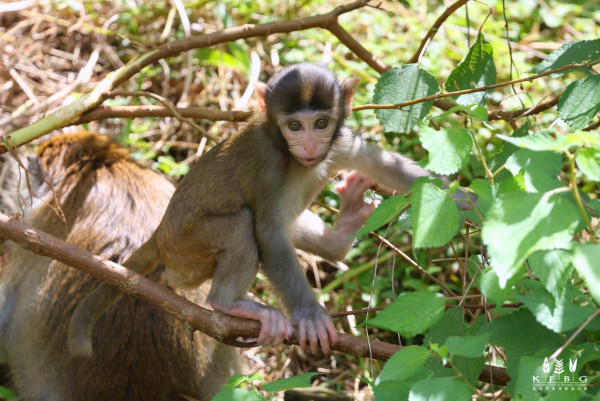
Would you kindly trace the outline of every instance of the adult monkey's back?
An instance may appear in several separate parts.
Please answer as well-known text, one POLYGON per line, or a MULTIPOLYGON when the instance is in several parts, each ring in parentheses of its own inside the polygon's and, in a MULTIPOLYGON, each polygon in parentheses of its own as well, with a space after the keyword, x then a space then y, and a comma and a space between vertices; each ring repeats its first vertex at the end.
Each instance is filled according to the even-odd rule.
MULTIPOLYGON (((42 400, 81 401, 183 400, 185 395, 201 400, 210 400, 237 367, 237 358, 234 350, 198 332, 190 334, 178 320, 144 302, 125 297, 110 308, 98 322, 93 334, 94 354, 91 358, 75 358, 70 355, 67 344, 67 328, 75 306, 99 283, 91 277, 48 258, 36 255, 17 246, 7 244, 7 262, 0 277, 0 362, 9 364, 13 385, 21 400, 32 401, 42 400)), ((65 222, 47 205, 52 204, 52 193, 46 184, 41 186, 42 199, 49 202, 35 201, 33 209, 26 212, 26 221, 35 227, 120 264, 149 237, 158 225, 174 189, 173 185, 162 175, 141 167, 128 158, 127 152, 103 136, 86 133, 59 136, 42 145, 38 153, 39 159, 28 160, 30 168, 42 174, 55 192, 65 217, 65 222)), ((193 302, 202 303, 206 297, 208 288, 179 292, 193 302)), ((17 204, 6 197, 17 192, 2 185, 0 208, 17 204)), ((164 282, 162 268, 151 277, 164 282)), ((13 174, 0 175, 15 184, 16 180, 13 174)), ((27 195, 27 188, 21 183, 21 193, 27 195)))

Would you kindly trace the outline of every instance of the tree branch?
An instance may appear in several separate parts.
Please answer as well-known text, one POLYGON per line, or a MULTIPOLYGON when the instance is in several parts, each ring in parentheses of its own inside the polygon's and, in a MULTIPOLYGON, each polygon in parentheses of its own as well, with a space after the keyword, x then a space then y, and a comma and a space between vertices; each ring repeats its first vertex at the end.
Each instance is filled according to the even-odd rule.
POLYGON ((447 8, 444 12, 435 22, 429 30, 426 35, 422 40, 418 49, 415 53, 405 64, 410 64, 417 63, 426 46, 430 42, 433 37, 438 31, 442 24, 459 8, 465 4, 470 0, 458 0, 447 8))
MULTIPOLYGON (((147 106, 99 106, 90 111, 83 114, 79 119, 75 120, 72 124, 77 125, 99 120, 111 118, 132 118, 155 117, 173 117, 173 113, 166 107, 162 106, 149 105, 147 106)), ((253 111, 244 111, 238 110, 224 111, 198 107, 191 107, 187 108, 177 108, 177 110, 183 117, 198 119, 204 119, 214 121, 222 121, 241 122, 246 121, 253 115, 253 111)))
MULTIPOLYGON (((124 292, 136 298, 147 302, 186 323, 194 330, 198 330, 228 345, 240 347, 250 347, 257 345, 253 342, 241 342, 239 338, 257 338, 260 330, 260 322, 231 316, 215 311, 210 311, 185 299, 145 277, 113 262, 101 258, 22 222, 13 217, 0 213, 0 236, 15 242, 24 248, 40 255, 49 257, 91 275, 100 280, 117 287, 124 292)), ((340 334, 338 344, 332 345, 333 350, 360 357, 370 357, 380 360, 386 360, 402 347, 374 340, 368 343, 366 339, 340 334)), ((505 385, 510 379, 502 368, 485 366, 479 380, 505 385)), ((297 338, 292 338, 286 344, 298 344, 297 338)))
POLYGON ((328 13, 294 20, 280 21, 263 24, 250 24, 202 35, 193 36, 185 39, 170 42, 140 56, 124 66, 113 72, 96 85, 92 91, 82 96, 71 104, 67 105, 26 127, 19 129, 0 138, 0 154, 5 152, 9 147, 19 146, 55 129, 70 125, 85 113, 100 105, 106 98, 108 94, 143 68, 164 58, 175 56, 188 50, 213 46, 217 44, 253 37, 265 37, 272 34, 319 28, 328 29, 329 25, 336 23, 338 17, 343 14, 365 6, 370 0, 358 0, 352 3, 337 7, 328 13))

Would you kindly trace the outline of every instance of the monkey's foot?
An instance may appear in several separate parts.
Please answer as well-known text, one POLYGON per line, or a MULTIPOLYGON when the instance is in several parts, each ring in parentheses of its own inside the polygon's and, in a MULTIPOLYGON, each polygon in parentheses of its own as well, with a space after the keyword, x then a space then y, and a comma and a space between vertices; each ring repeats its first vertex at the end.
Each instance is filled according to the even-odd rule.
POLYGON ((336 344, 340 339, 328 313, 324 311, 324 312, 315 317, 309 318, 298 319, 298 332, 299 344, 304 351, 308 350, 307 341, 314 356, 318 354, 319 343, 320 344, 322 351, 327 355, 331 353, 330 344, 336 344))
POLYGON ((292 338, 293 330, 290 320, 286 317, 277 309, 248 300, 243 300, 235 303, 233 307, 228 307, 213 301, 209 302, 214 309, 232 316, 257 320, 261 323, 261 330, 256 341, 258 345, 273 346, 278 346, 286 339, 292 338))

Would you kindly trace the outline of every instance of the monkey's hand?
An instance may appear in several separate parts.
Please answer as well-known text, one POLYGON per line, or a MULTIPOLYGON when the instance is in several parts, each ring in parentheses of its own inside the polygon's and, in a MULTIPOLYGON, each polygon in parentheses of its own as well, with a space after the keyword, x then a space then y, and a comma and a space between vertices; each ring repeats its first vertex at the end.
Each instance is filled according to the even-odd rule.
POLYGON ((291 338, 293 331, 290 320, 286 317, 277 309, 249 300, 240 300, 229 306, 213 301, 210 302, 213 309, 230 315, 254 320, 258 320, 261 324, 261 331, 256 341, 258 345, 273 346, 278 346, 284 341, 282 340, 291 338))
POLYGON ((344 180, 335 187, 340 197, 340 212, 335 226, 335 230, 347 236, 355 234, 365 223, 367 219, 372 213, 376 206, 376 203, 368 203, 364 202, 364 194, 367 189, 373 185, 373 182, 356 171, 352 171, 344 176, 344 180))
POLYGON ((297 308, 293 311, 292 320, 298 324, 298 332, 299 344, 304 351, 308 350, 307 341, 308 340, 311 352, 317 356, 319 342, 324 353, 329 355, 330 351, 330 343, 334 344, 338 342, 339 338, 328 311, 316 303, 309 306, 305 305, 297 308))

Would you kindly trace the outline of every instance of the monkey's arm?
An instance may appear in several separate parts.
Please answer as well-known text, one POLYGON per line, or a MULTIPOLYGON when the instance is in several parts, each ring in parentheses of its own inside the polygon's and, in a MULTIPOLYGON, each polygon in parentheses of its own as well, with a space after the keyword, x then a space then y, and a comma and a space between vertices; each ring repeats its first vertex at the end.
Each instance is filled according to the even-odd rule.
POLYGON ((347 130, 341 135, 339 147, 335 149, 335 153, 333 157, 334 163, 338 169, 354 169, 359 171, 372 180, 388 188, 403 192, 408 191, 414 181, 420 177, 427 176, 432 176, 432 174, 419 166, 412 160, 399 154, 383 150, 367 143, 347 130))
POLYGON ((342 260, 350 249, 353 241, 350 237, 360 229, 375 208, 375 204, 365 203, 363 199, 365 191, 372 185, 371 181, 353 170, 345 176, 343 181, 336 186, 340 199, 340 211, 334 228, 330 228, 315 214, 306 209, 297 219, 292 230, 292 241, 295 247, 311 252, 331 261, 342 260))

